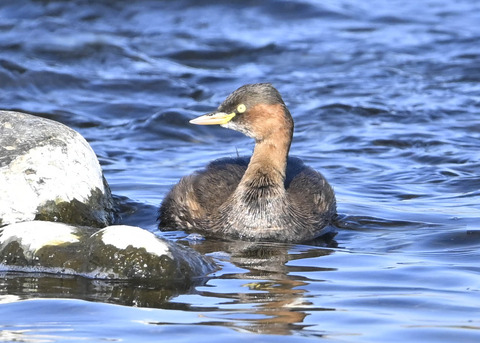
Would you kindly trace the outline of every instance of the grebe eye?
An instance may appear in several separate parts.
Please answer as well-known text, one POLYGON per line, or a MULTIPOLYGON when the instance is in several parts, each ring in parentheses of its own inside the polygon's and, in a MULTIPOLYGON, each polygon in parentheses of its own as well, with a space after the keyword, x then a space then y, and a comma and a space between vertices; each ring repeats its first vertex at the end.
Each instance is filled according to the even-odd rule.
POLYGON ((244 113, 246 110, 246 106, 243 104, 239 104, 237 107, 237 112, 240 113, 244 113))

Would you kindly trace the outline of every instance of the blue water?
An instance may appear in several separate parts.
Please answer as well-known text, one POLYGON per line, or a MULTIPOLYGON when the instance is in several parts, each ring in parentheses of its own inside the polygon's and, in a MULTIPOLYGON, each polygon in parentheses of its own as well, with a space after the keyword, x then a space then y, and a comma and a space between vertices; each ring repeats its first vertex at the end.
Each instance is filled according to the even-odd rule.
POLYGON ((109 1, 97 2, 71 1, 0 1, 0 108, 26 112, 60 121, 85 135, 97 154, 112 190, 122 205, 122 222, 140 226, 212 256, 222 268, 201 284, 172 289, 169 285, 147 285, 38 274, 2 273, 0 281, 0 341, 35 342, 93 341, 178 342, 294 342, 298 341, 373 342, 480 342, 480 5, 479 1, 415 0, 393 1, 230 1, 109 1), (249 138, 222 128, 190 126, 187 120, 211 110, 243 83, 271 81, 281 92, 297 123, 291 152, 322 172, 335 188, 340 217, 336 239, 329 246, 233 243, 190 240, 184 232, 159 233, 156 229, 156 209, 172 183, 216 158, 250 154, 254 144, 249 138))

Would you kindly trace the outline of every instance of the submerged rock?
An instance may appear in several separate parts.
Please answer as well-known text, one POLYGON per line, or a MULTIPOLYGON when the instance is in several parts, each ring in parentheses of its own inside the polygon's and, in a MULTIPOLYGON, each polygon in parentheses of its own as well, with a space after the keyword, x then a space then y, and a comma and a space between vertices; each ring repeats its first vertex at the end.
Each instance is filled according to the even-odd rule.
POLYGON ((0 270, 78 275, 98 279, 135 279, 160 281, 171 284, 186 282, 194 278, 204 276, 215 269, 215 265, 211 259, 203 256, 192 249, 167 241, 156 236, 152 233, 138 227, 118 225, 110 226, 97 231, 83 227, 72 226, 67 224, 42 221, 33 221, 8 225, 0 229, 0 270))
POLYGON ((108 185, 104 178, 98 159, 90 146, 80 134, 64 125, 51 120, 22 113, 9 111, 0 111, 0 226, 34 219, 54 221, 98 227, 104 227, 113 222, 113 202, 108 185))

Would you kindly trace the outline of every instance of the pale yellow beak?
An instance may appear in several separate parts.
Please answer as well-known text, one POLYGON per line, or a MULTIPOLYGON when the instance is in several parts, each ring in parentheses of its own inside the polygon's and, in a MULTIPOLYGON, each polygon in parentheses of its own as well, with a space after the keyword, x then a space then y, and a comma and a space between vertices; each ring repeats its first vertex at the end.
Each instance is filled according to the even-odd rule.
POLYGON ((222 125, 227 123, 232 119, 235 117, 235 113, 231 113, 229 114, 222 112, 213 112, 193 119, 189 121, 190 123, 200 125, 222 125))

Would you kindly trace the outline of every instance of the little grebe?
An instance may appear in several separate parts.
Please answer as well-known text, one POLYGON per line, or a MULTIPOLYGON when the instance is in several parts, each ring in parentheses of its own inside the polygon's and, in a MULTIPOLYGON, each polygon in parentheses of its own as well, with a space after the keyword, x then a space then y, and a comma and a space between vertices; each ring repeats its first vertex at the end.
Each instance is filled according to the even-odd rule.
POLYGON ((162 202, 159 212, 159 229, 184 229, 190 231, 196 231, 208 236, 258 241, 299 242, 311 240, 323 234, 326 226, 336 217, 336 203, 333 190, 324 177, 320 173, 305 165, 300 159, 288 156, 293 133, 293 120, 278 91, 271 84, 262 83, 242 86, 226 98, 216 111, 191 120, 192 124, 207 125, 218 125, 235 130, 255 139, 255 147, 251 158, 224 158, 211 162, 205 169, 184 177, 175 185, 162 202))

